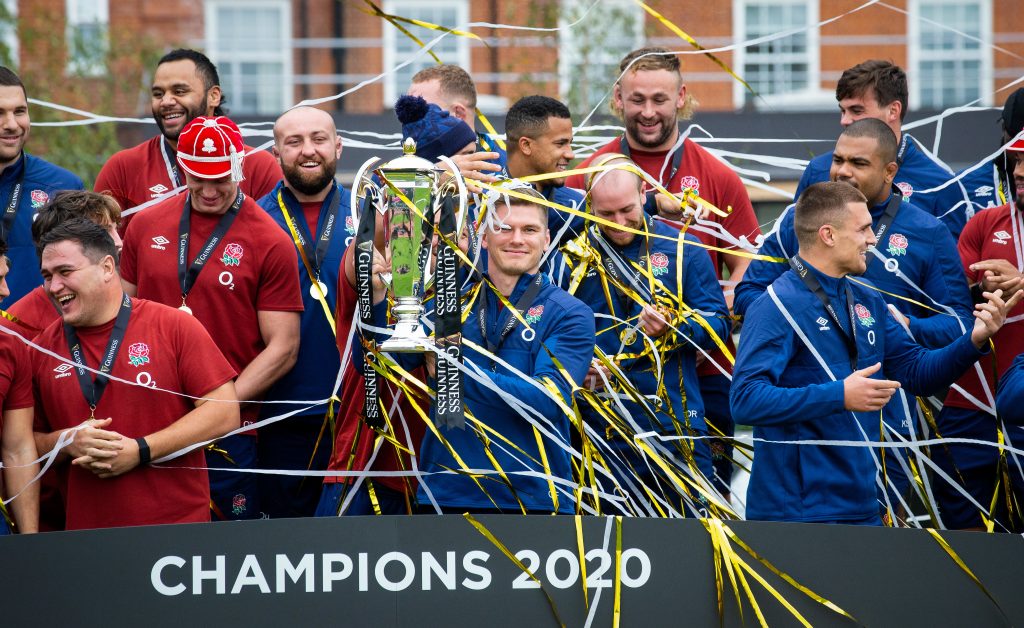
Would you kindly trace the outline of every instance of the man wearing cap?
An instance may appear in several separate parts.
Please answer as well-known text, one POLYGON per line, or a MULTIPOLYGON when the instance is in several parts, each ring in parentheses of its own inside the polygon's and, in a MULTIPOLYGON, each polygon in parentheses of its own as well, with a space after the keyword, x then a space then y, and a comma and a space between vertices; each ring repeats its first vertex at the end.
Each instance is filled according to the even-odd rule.
POLYGON ((33 376, 41 429, 35 433, 37 448, 45 453, 60 445, 59 464, 68 464, 66 489, 67 529, 77 529, 209 521, 209 488, 201 450, 194 449, 173 459, 165 468, 150 468, 150 463, 238 428, 238 405, 232 380, 235 373, 197 320, 172 308, 124 294, 117 269, 116 248, 108 233, 93 222, 76 217, 55 227, 41 237, 42 269, 48 291, 60 303, 62 319, 48 326, 35 341, 49 353, 33 352, 33 376), (82 366, 100 371, 95 376, 82 366))
MULTIPOLYGON (((1024 352, 1024 306, 1017 306, 1010 314, 1006 324, 993 338, 995 361, 983 359, 964 375, 946 397, 944 405, 936 420, 939 435, 944 438, 963 438, 983 441, 991 445, 947 444, 931 447, 932 458, 956 483, 935 480, 934 490, 943 524, 949 529, 984 529, 988 519, 995 519, 994 530, 1024 531, 1019 504, 1024 503, 1024 484, 1014 454, 1008 452, 1004 461, 995 445, 999 441, 998 430, 1006 431, 993 403, 996 384, 1009 369, 1015 357, 1024 352), (995 497, 995 511, 988 513, 995 497)), ((1015 139, 1005 155, 1013 186, 1013 195, 1007 204, 981 212, 968 221, 958 243, 959 254, 976 302, 982 292, 1001 289, 1008 295, 1020 291, 1024 284, 1024 259, 1020 254, 1022 227, 1020 208, 1024 201, 1024 139, 1015 139)), ((1011 438, 1012 445, 1021 446, 1011 438)))
MULTIPOLYGON (((285 178, 258 203, 274 220, 291 241, 298 255, 298 273, 304 309, 301 316, 299 349, 294 367, 272 385, 265 395, 261 418, 268 418, 302 409, 298 414, 259 429, 258 462, 261 469, 325 470, 331 453, 331 428, 327 421, 327 403, 307 408, 270 403, 274 401, 327 399, 332 396, 340 365, 332 322, 336 305, 339 268, 346 246, 354 234, 349 192, 335 182, 335 171, 342 147, 333 118, 326 111, 304 106, 292 109, 280 116, 274 126, 274 151, 285 178)), ((313 516, 321 493, 320 478, 259 474, 262 509, 271 517, 313 516)))
MULTIPOLYGON (((188 194, 165 200, 139 216, 126 232, 121 261, 122 278, 128 294, 161 302, 195 316, 205 326, 239 376, 236 382, 238 397, 243 403, 242 426, 250 425, 260 413, 257 404, 269 387, 293 367, 298 349, 300 314, 302 308, 295 245, 266 212, 240 190, 245 152, 239 128, 227 117, 198 117, 183 130, 178 140, 177 161, 185 176, 188 194)), ((215 519, 251 518, 259 515, 257 484, 252 474, 217 471, 210 473, 215 519)), ((207 452, 210 466, 220 468, 255 468, 255 435, 246 433, 219 440, 218 446, 225 453, 207 452)))
MULTIPOLYGON (((917 206, 938 218, 945 224, 956 239, 967 219, 974 214, 973 203, 985 206, 995 198, 990 189, 969 184, 966 180, 950 184, 942 190, 926 192, 944 185, 954 177, 952 171, 924 149, 911 135, 902 132, 902 124, 908 108, 908 93, 907 76, 901 68, 889 61, 867 60, 844 71, 837 84, 836 97, 841 114, 840 124, 845 128, 855 121, 865 118, 875 118, 887 124, 895 134, 898 142, 896 185, 906 199, 912 199, 917 206)), ((808 164, 799 183, 793 199, 798 199, 803 190, 811 184, 829 180, 829 173, 832 163, 832 153, 826 153, 813 158, 808 164)))
MULTIPOLYGON (((693 234, 684 234, 644 213, 641 176, 622 168, 590 175, 590 209, 594 216, 615 225, 596 224, 561 250, 569 269, 558 273, 563 286, 597 313, 597 349, 608 361, 594 359, 586 385, 595 390, 613 414, 622 407, 627 415, 612 423, 592 410, 584 414, 602 442, 597 446, 623 488, 643 484, 657 493, 656 466, 633 442, 635 433, 652 432, 671 438, 666 443, 647 442, 649 449, 660 450, 681 475, 695 467, 710 481, 714 476, 703 403, 696 370, 696 354, 714 349, 727 335, 730 328, 728 311, 708 257, 693 234), (631 388, 645 398, 641 404, 628 392, 631 388)), ((621 157, 608 165, 636 165, 621 157)), ((636 488, 635 497, 643 500, 643 489, 636 488)))
MULTIPOLYGON (((573 136, 571 116, 568 108, 561 101, 542 95, 532 95, 519 99, 509 110, 505 121, 508 152, 508 175, 513 178, 521 178, 535 175, 552 174, 566 170, 575 157, 571 144, 573 136)), ((577 189, 565 186, 565 178, 536 181, 534 186, 548 201, 580 211, 585 211, 584 195, 577 189)), ((585 227, 585 219, 549 207, 549 230, 556 245, 580 235, 585 227)))
MULTIPOLYGON (((226 97, 222 90, 216 66, 203 53, 188 49, 177 49, 166 54, 158 61, 151 88, 151 110, 161 134, 134 147, 117 152, 105 163, 97 178, 94 190, 114 196, 124 212, 154 200, 186 185, 178 166, 175 154, 180 133, 195 118, 201 116, 223 116, 226 97)), ((280 168, 271 153, 244 146, 246 157, 243 167, 244 178, 241 182, 241 189, 249 198, 257 199, 270 192, 282 177, 280 168)), ((124 234, 133 215, 126 215, 119 230, 124 234)))
POLYGON ((82 179, 68 171, 26 152, 24 148, 29 137, 31 124, 25 87, 19 76, 8 68, 0 66, 0 204, 0 238, 8 244, 8 260, 13 271, 8 280, 9 295, 0 301, 0 307, 6 308, 43 282, 38 270, 38 260, 31 236, 31 227, 34 216, 56 191, 67 189, 83 189, 82 179))

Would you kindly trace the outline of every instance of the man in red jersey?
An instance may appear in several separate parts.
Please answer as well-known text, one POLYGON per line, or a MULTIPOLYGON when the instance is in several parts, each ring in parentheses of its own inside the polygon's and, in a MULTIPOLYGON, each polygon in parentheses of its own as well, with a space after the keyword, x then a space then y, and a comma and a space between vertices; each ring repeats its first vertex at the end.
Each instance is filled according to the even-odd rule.
MULTIPOLYGON (((962 438, 986 441, 993 445, 944 444, 931 447, 932 460, 955 481, 955 485, 937 478, 933 486, 943 524, 950 529, 985 529, 991 519, 995 530, 1017 532, 1024 530, 1021 507, 1024 502, 1024 482, 1016 456, 1008 452, 1004 462, 997 447, 997 430, 1002 430, 1013 446, 1019 447, 1022 443, 1014 442, 996 415, 993 399, 998 378, 1009 369, 1015 357, 1024 352, 1024 305, 1018 305, 1009 315, 1003 328, 993 338, 995 362, 982 359, 957 382, 958 387, 951 390, 937 419, 938 434, 945 438, 962 438), (995 496, 995 509, 990 511, 995 496)), ((1024 287, 1024 255, 1021 250, 1024 231, 1020 208, 1024 201, 1024 139, 1017 139, 1008 149, 1006 159, 1015 193, 1009 203, 979 213, 969 220, 960 235, 958 249, 973 294, 1002 288, 1004 295, 1010 296, 1024 287)))
POLYGON ((195 448, 156 470, 148 463, 234 430, 240 423, 233 381, 235 373, 196 319, 157 303, 131 298, 122 291, 113 241, 103 228, 85 219, 72 219, 52 229, 42 239, 42 272, 48 292, 60 304, 62 319, 50 325, 35 340, 41 347, 63 359, 41 352, 33 352, 33 382, 43 430, 35 435, 39 451, 52 451, 64 432, 85 422, 95 429, 88 435, 78 431, 69 445, 58 454, 62 462, 70 461, 66 490, 68 529, 209 521, 209 489, 201 451, 195 448))
MULTIPOLYGON (((0 536, 11 533, 7 520, 9 513, 19 533, 38 532, 39 506, 39 485, 32 482, 38 470, 36 449, 32 431, 33 411, 31 360, 27 347, 16 336, 0 331, 0 411, 2 415, 0 422, 0 458, 3 464, 3 475, 0 482, 0 502, 14 498, 0 516, 0 536)), ((0 240, 0 302, 9 295, 6 279, 9 270, 6 241, 0 240)), ((0 326, 24 333, 7 319, 0 319, 0 326)))
MULTIPOLYGON (((674 194, 688 187, 702 198, 728 214, 724 217, 711 212, 706 218, 692 222, 687 230, 706 244, 729 250, 739 250, 741 244, 753 244, 761 232, 746 190, 739 178, 730 168, 693 141, 682 136, 678 127, 679 117, 688 118, 693 106, 681 76, 679 59, 665 48, 642 48, 627 54, 620 63, 620 77, 614 88, 612 108, 624 121, 625 135, 605 145, 578 166, 583 168, 606 153, 623 153, 674 194)), ((732 422, 728 399, 729 379, 718 367, 731 372, 730 364, 720 351, 715 351, 709 360, 698 364, 700 386, 712 435, 720 431, 731 438, 732 422)), ((751 260, 744 257, 709 251, 718 279, 722 280, 724 264, 730 285, 737 285, 751 260)), ((720 490, 728 493, 732 469, 730 441, 712 440, 712 451, 720 490)), ((666 219, 681 219, 682 213, 649 201, 645 207, 651 213, 658 211, 666 219)), ((584 179, 580 174, 567 178, 566 185, 584 190, 584 179)), ((732 289, 725 291, 727 305, 732 306, 732 289)), ((730 339, 729 350, 736 353, 730 339)))
MULTIPOLYGON (((120 268, 127 293, 159 302, 194 315, 213 337, 233 368, 239 373, 235 386, 241 402, 259 401, 268 388, 295 365, 299 342, 300 313, 303 309, 299 283, 297 254, 289 237, 258 204, 239 189, 243 168, 244 147, 239 129, 228 117, 194 119, 179 137, 177 158, 185 176, 189 194, 170 198, 139 215, 126 232, 120 268)), ((256 518, 260 513, 256 476, 231 470, 256 468, 255 433, 245 433, 223 439, 216 445, 226 453, 209 452, 209 466, 227 470, 210 472, 214 512, 217 519, 256 518)), ((251 403, 242 407, 242 425, 256 421, 260 409, 251 403)))
MULTIPOLYGON (((206 56, 196 50, 178 49, 165 54, 159 61, 155 70, 151 90, 152 115, 162 134, 134 147, 117 152, 105 163, 96 180, 94 190, 113 196, 126 213, 133 208, 165 195, 186 185, 178 168, 175 155, 180 134, 191 121, 200 116, 224 116, 225 99, 216 67, 206 56)), ((282 177, 281 168, 268 151, 257 151, 247 145, 241 189, 249 197, 257 199, 270 192, 282 177)), ((132 216, 126 214, 119 231, 124 234, 132 216)))

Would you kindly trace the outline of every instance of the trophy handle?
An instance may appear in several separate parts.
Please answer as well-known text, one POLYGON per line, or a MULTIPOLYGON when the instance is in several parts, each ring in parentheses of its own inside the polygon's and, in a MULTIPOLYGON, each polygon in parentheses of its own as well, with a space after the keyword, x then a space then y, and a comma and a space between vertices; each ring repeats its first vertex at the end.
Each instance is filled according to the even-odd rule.
POLYGON ((359 202, 359 192, 369 186, 373 185, 371 179, 367 176, 367 172, 371 170, 376 163, 380 161, 380 158, 374 157, 369 159, 358 169, 352 185, 350 197, 350 209, 352 216, 353 224, 357 225, 360 218, 358 212, 361 205, 359 202))
POLYGON ((468 193, 464 177, 455 163, 448 156, 440 156, 439 160, 446 164, 450 168, 457 185, 459 194, 459 206, 456 218, 456 233, 461 234, 462 230, 465 226, 465 223, 468 218, 466 200, 468 197, 468 193))

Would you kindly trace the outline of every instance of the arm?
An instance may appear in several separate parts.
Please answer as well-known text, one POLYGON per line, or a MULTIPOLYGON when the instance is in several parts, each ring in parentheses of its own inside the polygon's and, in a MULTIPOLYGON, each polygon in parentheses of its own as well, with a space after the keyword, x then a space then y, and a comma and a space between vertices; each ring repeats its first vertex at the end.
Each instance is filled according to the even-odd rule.
POLYGON ((956 248, 956 244, 945 227, 937 226, 932 232, 931 240, 934 244, 932 261, 925 273, 925 282, 921 287, 929 297, 939 303, 953 309, 956 318, 943 313, 931 313, 923 317, 907 316, 911 331, 922 345, 929 348, 946 346, 972 327, 973 323, 970 292, 964 276, 962 263, 956 248))
POLYGON ((257 313, 261 337, 266 346, 242 371, 237 378, 235 386, 238 397, 241 401, 250 401, 258 398, 276 381, 293 367, 297 357, 299 342, 300 313, 283 311, 261 311, 257 313))
POLYGON ((1024 353, 1017 356, 1010 368, 1004 373, 1000 379, 996 400, 997 414, 1007 422, 1018 425, 1024 425, 1024 353))
MULTIPOLYGON (((205 398, 195 401, 195 408, 167 427, 145 436, 153 460, 175 452, 193 444, 217 438, 239 427, 240 423, 239 406, 234 384, 230 381, 200 396, 205 398)), ((139 465, 139 449, 137 441, 132 438, 122 437, 122 448, 115 457, 89 463, 89 467, 101 478, 115 477, 133 469, 139 465)))
POLYGON ((781 379, 791 360, 796 354, 798 340, 772 300, 766 298, 761 300, 751 309, 749 318, 741 336, 730 394, 730 406, 737 423, 759 426, 783 425, 821 419, 844 411, 844 383, 840 381, 811 384, 797 388, 780 385, 781 379))
POLYGON ((2 457, 4 469, 4 482, 8 497, 21 493, 11 504, 16 525, 20 533, 31 533, 38 532, 39 495, 39 484, 32 482, 39 468, 35 461, 38 456, 32 429, 33 411, 30 407, 3 412, 2 457))
MULTIPOLYGON (((729 313, 709 255, 701 248, 694 246, 684 247, 686 267, 686 282, 684 288, 684 300, 690 308, 700 311, 716 336, 724 341, 729 333, 731 326, 728 316, 729 313)), ((710 350, 716 346, 713 338, 703 326, 690 319, 683 319, 676 326, 685 333, 699 346, 710 350)), ((685 351, 694 351, 689 343, 683 342, 685 351)))
MULTIPOLYGON (((736 315, 744 315, 758 297, 780 276, 788 269, 789 264, 762 260, 750 260, 743 272, 742 281, 735 288, 733 307, 736 315)), ((793 223, 793 208, 786 209, 776 222, 774 229, 765 236, 761 247, 758 252, 762 255, 789 259, 798 249, 793 223)), ((738 256, 726 256, 739 260, 738 256)))

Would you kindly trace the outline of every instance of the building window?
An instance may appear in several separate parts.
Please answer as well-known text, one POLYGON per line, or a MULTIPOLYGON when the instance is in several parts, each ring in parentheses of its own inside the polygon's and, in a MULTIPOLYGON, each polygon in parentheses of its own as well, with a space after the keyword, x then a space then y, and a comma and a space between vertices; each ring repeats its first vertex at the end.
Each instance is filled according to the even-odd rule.
POLYGON ((560 31, 559 54, 559 84, 561 97, 573 113, 584 116, 603 101, 610 102, 613 86, 620 75, 619 64, 626 54, 643 46, 644 10, 632 0, 606 0, 596 6, 589 0, 563 0, 560 7, 559 26, 564 29, 560 31))
POLYGON ((1 0, 0 5, 0 63, 12 68, 17 68, 19 60, 19 43, 17 29, 17 0, 1 0))
MULTIPOLYGON (((468 22, 468 3, 464 0, 393 0, 384 4, 384 11, 389 14, 439 25, 449 28, 461 28, 468 22)), ((383 69, 389 71, 415 56, 420 50, 420 46, 389 23, 382 19, 383 29, 383 69)), ((412 76, 423 69, 437 64, 430 55, 425 53, 409 64, 387 75, 384 80, 384 106, 388 109, 392 108, 399 95, 404 94, 411 83, 412 76)), ((457 65, 470 72, 469 40, 464 37, 449 34, 430 49, 443 63, 457 65)), ((428 43, 443 33, 403 22, 402 26, 422 41, 428 43)))
POLYGON ((107 0, 66 0, 66 29, 65 33, 67 56, 66 70, 68 74, 82 76, 99 76, 106 73, 109 44, 108 34, 109 28, 109 6, 107 0))
MULTIPOLYGON (((796 94, 807 94, 818 92, 819 59, 818 30, 811 27, 817 23, 818 2, 805 0, 737 0, 734 5, 734 31, 743 42, 791 31, 798 31, 784 37, 772 39, 737 49, 734 68, 747 82, 756 93, 770 103, 782 102, 796 94)), ((734 100, 739 107, 753 100, 754 96, 737 81, 734 86, 734 100)))
POLYGON ((206 39, 208 55, 217 66, 229 110, 234 114, 259 115, 276 115, 293 104, 291 13, 291 2, 279 0, 207 0, 206 5, 206 39))
POLYGON ((909 78, 912 108, 939 109, 975 103, 989 105, 992 77, 992 55, 991 51, 992 11, 990 0, 912 0, 908 8, 909 60, 909 78))

